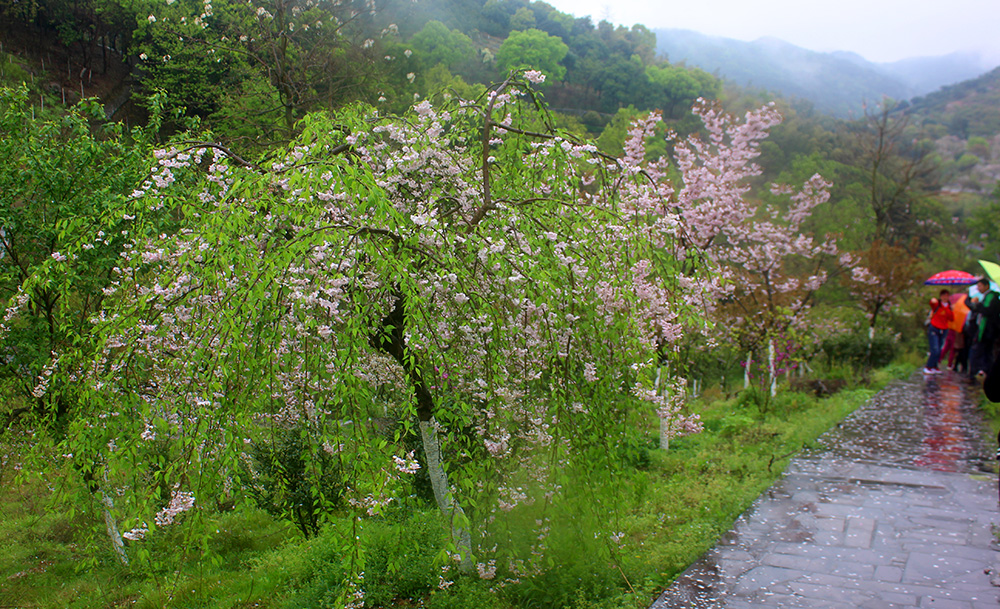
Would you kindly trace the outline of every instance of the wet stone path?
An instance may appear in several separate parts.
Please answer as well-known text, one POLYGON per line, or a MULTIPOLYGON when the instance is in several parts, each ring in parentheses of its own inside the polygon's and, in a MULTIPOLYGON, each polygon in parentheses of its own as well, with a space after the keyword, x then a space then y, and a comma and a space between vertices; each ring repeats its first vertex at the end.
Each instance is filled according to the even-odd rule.
POLYGON ((968 386, 959 375, 945 373, 924 378, 920 375, 890 385, 835 428, 820 438, 819 447, 794 458, 783 478, 761 496, 722 539, 656 600, 651 609, 772 607, 779 608, 854 609, 910 608, 967 609, 1000 609, 1000 588, 991 585, 989 570, 1000 568, 1000 553, 992 543, 991 524, 1000 524, 996 474, 985 473, 997 447, 986 438, 977 409, 979 390, 968 386))

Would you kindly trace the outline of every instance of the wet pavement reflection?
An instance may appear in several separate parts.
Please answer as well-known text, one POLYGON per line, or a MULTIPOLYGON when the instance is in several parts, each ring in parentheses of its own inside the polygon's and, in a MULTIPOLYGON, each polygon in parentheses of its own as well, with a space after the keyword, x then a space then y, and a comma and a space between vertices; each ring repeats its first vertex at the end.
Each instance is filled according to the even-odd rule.
POLYGON ((652 605, 653 609, 680 608, 808 607, 829 608, 951 607, 973 609, 1000 607, 1000 589, 991 585, 988 570, 1000 567, 1000 553, 992 548, 991 523, 1000 523, 997 502, 997 479, 990 469, 994 446, 987 438, 977 408, 979 389, 968 384, 960 374, 946 373, 925 377, 920 375, 892 384, 819 439, 818 446, 793 460, 782 479, 765 492, 711 551, 694 564, 652 605))

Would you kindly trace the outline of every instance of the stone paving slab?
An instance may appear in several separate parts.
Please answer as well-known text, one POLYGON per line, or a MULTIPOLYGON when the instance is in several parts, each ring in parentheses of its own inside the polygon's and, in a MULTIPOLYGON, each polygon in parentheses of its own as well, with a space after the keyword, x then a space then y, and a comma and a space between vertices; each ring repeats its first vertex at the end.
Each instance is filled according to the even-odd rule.
POLYGON ((904 607, 980 609, 1000 607, 1000 589, 990 584, 989 569, 1000 568, 1000 552, 995 551, 990 526, 999 522, 996 475, 982 471, 991 449, 982 440, 981 423, 975 411, 976 395, 956 379, 937 378, 931 387, 920 377, 890 386, 821 440, 825 447, 794 459, 783 476, 739 518, 730 532, 656 600, 651 609, 777 607, 872 609, 904 607))

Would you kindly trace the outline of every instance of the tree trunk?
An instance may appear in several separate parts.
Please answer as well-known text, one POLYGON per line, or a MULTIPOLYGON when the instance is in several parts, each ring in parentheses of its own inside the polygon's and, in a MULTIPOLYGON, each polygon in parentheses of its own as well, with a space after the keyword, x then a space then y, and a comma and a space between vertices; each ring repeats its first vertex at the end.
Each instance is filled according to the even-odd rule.
POLYGON ((416 395, 418 420, 427 463, 427 471, 431 481, 435 499, 442 512, 448 519, 451 525, 453 542, 461 557, 460 568, 465 574, 472 571, 472 546, 468 520, 463 510, 451 494, 449 482, 441 461, 440 441, 435 428, 434 411, 434 400, 418 366, 410 355, 405 341, 406 303, 404 296, 399 294, 392 312, 382 320, 382 327, 370 339, 372 346, 394 358, 406 373, 416 395))
MULTIPOLYGON (((670 424, 669 419, 663 418, 659 418, 660 428, 660 434, 659 448, 666 451, 669 447, 670 433, 670 424)), ((656 377, 654 384, 654 391, 659 395, 663 394, 661 389, 663 374, 663 367, 658 365, 656 377)))
POLYGON ((748 389, 750 385, 750 369, 752 362, 752 351, 748 351, 747 358, 745 363, 744 372, 744 389, 748 389))
POLYGON ((872 366, 872 355, 874 339, 876 330, 875 327, 875 320, 874 315, 872 322, 870 325, 868 333, 868 341, 866 349, 865 360, 868 366, 872 366))
POLYGON ((106 469, 104 469, 102 476, 104 485, 97 492, 101 501, 103 514, 108 534, 115 552, 123 566, 128 566, 129 562, 124 546, 123 540, 112 511, 114 507, 113 502, 105 489, 109 486, 106 469))
POLYGON ((776 393, 777 377, 775 363, 775 349, 773 339, 768 341, 768 355, 769 359, 768 364, 770 387, 770 393, 771 397, 775 397, 776 393))
POLYGON ((452 531, 452 539, 461 558, 459 566, 463 573, 470 573, 472 569, 472 552, 471 535, 469 529, 469 523, 461 506, 455 501, 450 489, 447 473, 442 466, 440 452, 440 443, 433 420, 427 421, 420 421, 419 426, 427 462, 427 467, 435 498, 439 508, 445 515, 449 519, 452 531))

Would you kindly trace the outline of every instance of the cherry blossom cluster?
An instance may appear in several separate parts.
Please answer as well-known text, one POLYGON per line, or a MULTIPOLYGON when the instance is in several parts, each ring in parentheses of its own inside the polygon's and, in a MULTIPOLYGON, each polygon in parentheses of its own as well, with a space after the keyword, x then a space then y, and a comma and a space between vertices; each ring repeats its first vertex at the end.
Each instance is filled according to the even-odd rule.
MULTIPOLYGON (((179 491, 175 485, 170 498, 168 505, 163 508, 156 514, 154 519, 156 526, 161 528, 173 524, 177 516, 184 512, 191 510, 194 506, 195 500, 194 493, 179 491)), ((143 526, 134 528, 122 534, 123 538, 133 541, 143 540, 148 533, 148 527, 144 524, 143 526)))

